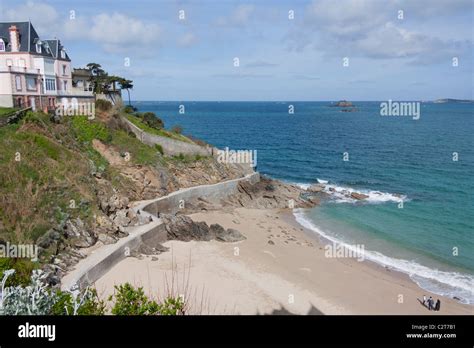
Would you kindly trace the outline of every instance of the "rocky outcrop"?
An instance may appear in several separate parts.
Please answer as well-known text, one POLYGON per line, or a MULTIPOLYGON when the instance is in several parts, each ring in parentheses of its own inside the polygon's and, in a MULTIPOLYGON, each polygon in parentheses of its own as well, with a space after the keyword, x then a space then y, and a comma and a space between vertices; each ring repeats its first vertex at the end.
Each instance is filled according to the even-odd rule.
POLYGON ((224 242, 234 242, 246 239, 240 232, 234 229, 224 229, 220 224, 214 224, 209 226, 204 222, 195 222, 190 217, 183 215, 162 214, 160 217, 164 223, 167 234, 167 238, 171 240, 192 241, 190 240, 205 241, 209 241, 215 239, 224 242))
POLYGON ((370 196, 361 193, 353 192, 350 195, 351 198, 358 200, 362 200, 367 198, 370 196))
POLYGON ((240 207, 263 209, 286 208, 307 208, 319 204, 319 198, 315 196, 313 192, 309 192, 296 185, 286 183, 266 177, 262 177, 259 183, 253 184, 246 182, 240 182, 238 189, 238 194, 231 195, 230 197, 222 202, 224 206, 229 205, 240 207))

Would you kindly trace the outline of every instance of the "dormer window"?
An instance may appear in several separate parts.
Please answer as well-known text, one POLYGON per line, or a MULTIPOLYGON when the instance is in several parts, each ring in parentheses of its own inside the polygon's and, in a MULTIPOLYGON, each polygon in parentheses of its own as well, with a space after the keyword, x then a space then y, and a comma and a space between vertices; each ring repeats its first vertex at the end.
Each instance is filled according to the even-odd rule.
POLYGON ((1 52, 5 52, 5 43, 2 38, 1 40, 0 38, 0 50, 1 52))
POLYGON ((60 55, 61 53, 61 58, 64 59, 66 58, 66 54, 65 50, 61 50, 61 51, 60 55))
POLYGON ((42 49, 41 44, 37 43, 36 46, 36 52, 38 53, 42 53, 42 49))

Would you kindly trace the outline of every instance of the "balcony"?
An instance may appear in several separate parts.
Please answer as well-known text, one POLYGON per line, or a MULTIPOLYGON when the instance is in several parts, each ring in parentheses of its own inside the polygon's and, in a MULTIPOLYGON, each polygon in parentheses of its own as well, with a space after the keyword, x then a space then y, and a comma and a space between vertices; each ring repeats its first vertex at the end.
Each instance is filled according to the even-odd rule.
POLYGON ((4 66, 0 67, 0 72, 6 73, 5 72, 17 73, 21 73, 39 75, 40 73, 40 69, 30 69, 25 67, 9 66, 5 67, 4 66))
POLYGON ((72 97, 76 96, 81 97, 94 97, 94 93, 91 91, 84 91, 83 89, 79 88, 73 88, 69 90, 58 90, 57 93, 58 96, 67 96, 72 97))

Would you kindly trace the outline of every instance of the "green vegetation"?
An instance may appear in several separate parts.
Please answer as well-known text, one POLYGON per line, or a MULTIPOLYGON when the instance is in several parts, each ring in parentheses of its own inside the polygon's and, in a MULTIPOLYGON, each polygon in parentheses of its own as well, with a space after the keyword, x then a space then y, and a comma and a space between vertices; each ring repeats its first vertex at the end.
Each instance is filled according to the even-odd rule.
POLYGON ((94 120, 95 121, 90 120, 85 116, 74 116, 71 121, 76 138, 80 141, 90 143, 93 139, 97 139, 105 143, 110 143, 112 136, 107 128, 104 124, 94 120))
MULTIPOLYGON (((95 289, 88 289, 89 294, 84 300, 77 310, 77 315, 105 315, 106 305, 104 301, 100 300, 95 289)), ((57 299, 53 306, 52 306, 50 314, 53 315, 69 315, 74 313, 74 299, 72 294, 68 292, 60 291, 56 292, 57 299)))
POLYGON ((115 286, 116 293, 109 297, 109 301, 116 300, 112 309, 112 314, 119 315, 181 315, 185 314, 185 302, 180 298, 175 298, 169 297, 160 304, 153 300, 151 300, 145 295, 142 287, 135 288, 129 283, 122 284, 124 285, 115 286))
POLYGON ((4 116, 8 116, 14 112, 18 110, 19 109, 13 108, 0 107, 0 117, 4 116))
POLYGON ((209 158, 211 156, 193 155, 185 155, 181 153, 178 155, 170 157, 172 158, 172 160, 183 163, 191 163, 209 158))
POLYGON ((10 258, 0 258, 0 282, 3 278, 5 270, 15 269, 15 273, 7 279, 5 286, 25 286, 29 285, 31 276, 33 270, 37 268, 38 264, 33 262, 28 259, 10 258))
POLYGON ((153 128, 148 124, 144 122, 140 116, 134 115, 126 114, 127 119, 140 129, 148 133, 161 136, 166 137, 185 142, 194 143, 190 139, 180 134, 160 128, 161 129, 153 128))
POLYGON ((95 103, 95 106, 98 110, 107 111, 111 110, 113 105, 112 104, 110 101, 102 99, 97 99, 95 103))

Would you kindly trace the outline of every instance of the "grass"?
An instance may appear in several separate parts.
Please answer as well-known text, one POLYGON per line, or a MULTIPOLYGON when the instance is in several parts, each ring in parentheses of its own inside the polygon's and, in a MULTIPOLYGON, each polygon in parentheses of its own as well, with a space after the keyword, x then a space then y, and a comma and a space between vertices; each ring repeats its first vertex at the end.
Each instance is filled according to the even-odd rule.
POLYGON ((14 108, 0 107, 0 117, 5 116, 7 116, 14 112, 18 110, 19 109, 14 108))
POLYGON ((159 149, 143 144, 140 140, 130 137, 125 131, 121 130, 116 130, 112 132, 112 138, 111 143, 119 152, 124 154, 129 153, 131 161, 136 164, 147 165, 154 165, 161 160, 162 156, 158 155, 159 149))
POLYGON ((163 129, 159 129, 153 128, 144 123, 138 118, 132 115, 128 114, 125 114, 126 118, 136 126, 142 130, 148 133, 160 136, 171 138, 176 140, 185 142, 189 143, 193 143, 193 141, 183 135, 163 129))

